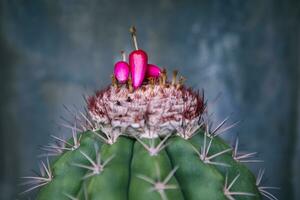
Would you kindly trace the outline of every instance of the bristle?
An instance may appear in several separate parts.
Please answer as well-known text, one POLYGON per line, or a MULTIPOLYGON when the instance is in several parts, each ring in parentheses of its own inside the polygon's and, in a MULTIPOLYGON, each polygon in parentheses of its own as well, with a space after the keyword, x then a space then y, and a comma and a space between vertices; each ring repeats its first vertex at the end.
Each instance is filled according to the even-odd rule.
POLYGON ((161 182, 160 170, 159 172, 159 167, 156 165, 158 181, 151 179, 151 178, 144 175, 137 175, 138 178, 143 180, 146 182, 150 183, 153 186, 148 190, 151 192, 158 192, 162 200, 168 200, 165 190, 176 189, 178 189, 177 186, 173 185, 168 185, 168 183, 174 175, 177 169, 178 169, 177 165, 161 182))
POLYGON ((232 154, 232 157, 237 161, 243 163, 252 163, 263 162, 262 160, 252 159, 253 158, 256 156, 257 152, 245 153, 240 153, 238 152, 239 140, 237 137, 235 142, 234 149, 234 150, 232 154))
POLYGON ((230 190, 232 187, 236 182, 240 176, 240 174, 238 174, 229 184, 228 181, 228 175, 226 175, 225 180, 225 184, 223 189, 224 193, 225 196, 230 200, 235 200, 234 196, 255 196, 255 194, 247 192, 230 191, 230 190))
POLYGON ((152 91, 152 93, 155 85, 155 78, 153 77, 149 77, 148 79, 149 81, 150 87, 152 91))
POLYGON ((176 88, 179 89, 183 86, 185 81, 186 81, 186 77, 185 79, 182 75, 179 79, 178 84, 177 82, 176 88))
POLYGON ((131 94, 134 90, 133 89, 132 83, 132 79, 130 75, 127 82, 128 89, 131 94))
POLYGON ((212 143, 213 140, 212 137, 207 145, 207 137, 205 134, 203 142, 203 145, 200 150, 201 151, 197 150, 194 146, 192 146, 194 151, 195 151, 201 160, 205 163, 213 165, 217 165, 221 166, 230 167, 228 164, 214 161, 211 160, 226 153, 232 150, 231 148, 223 150, 219 152, 209 156, 209 154, 208 156, 212 143))
POLYGON ((150 140, 150 144, 148 145, 141 140, 140 138, 136 137, 135 137, 140 144, 142 144, 143 147, 149 152, 150 156, 154 156, 158 155, 160 151, 164 149, 167 145, 166 143, 167 139, 172 135, 170 134, 166 136, 165 136, 163 140, 160 141, 158 145, 155 145, 155 142, 153 138, 151 139, 150 140))
POLYGON ((84 180, 90 177, 101 173, 104 169, 107 164, 112 160, 114 156, 112 156, 107 159, 103 161, 102 162, 101 155, 98 150, 98 148, 99 147, 95 146, 96 160, 94 161, 89 155, 82 151, 79 152, 88 160, 91 165, 86 165, 79 163, 72 163, 72 165, 77 167, 87 169, 91 171, 92 172, 88 172, 82 179, 84 179, 84 180))
POLYGON ((40 175, 34 176, 28 176, 22 177, 20 178, 27 180, 21 184, 23 185, 29 186, 29 188, 19 194, 24 194, 33 190, 41 187, 51 182, 53 177, 51 168, 49 163, 49 159, 47 157, 46 164, 42 161, 41 160, 40 175))
POLYGON ((118 83, 115 76, 113 75, 111 75, 112 83, 113 87, 118 88, 118 83))
POLYGON ((262 186, 261 183, 262 185, 262 180, 265 173, 265 170, 264 169, 260 169, 258 174, 257 177, 256 182, 256 186, 257 186, 260 193, 265 197, 270 200, 278 200, 278 198, 270 192, 267 190, 277 190, 281 189, 279 187, 267 186, 262 186))
POLYGON ((162 86, 165 86, 167 81, 167 71, 164 67, 164 70, 163 68, 161 74, 162 80, 162 86))
POLYGON ((173 71, 172 84, 174 87, 176 85, 176 81, 178 72, 179 71, 175 70, 173 71))

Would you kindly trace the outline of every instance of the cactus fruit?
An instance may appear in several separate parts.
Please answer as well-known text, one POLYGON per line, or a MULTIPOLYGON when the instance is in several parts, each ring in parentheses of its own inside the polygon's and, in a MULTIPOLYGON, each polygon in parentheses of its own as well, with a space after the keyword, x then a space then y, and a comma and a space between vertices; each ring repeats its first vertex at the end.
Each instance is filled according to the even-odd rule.
MULTIPOLYGON (((130 77, 126 83, 116 81, 119 79, 114 79, 113 84, 95 94, 87 99, 87 110, 86 115, 78 110, 75 117, 76 125, 71 127, 73 135, 72 139, 66 140, 53 136, 56 143, 42 147, 48 151, 48 156, 55 156, 51 161, 41 162, 41 174, 37 176, 23 177, 28 182, 24 184, 30 186, 25 192, 38 188, 37 200, 143 200, 232 200, 236 199, 249 200, 259 200, 264 196, 272 200, 277 198, 266 190, 275 188, 261 186, 263 171, 256 179, 253 174, 243 163, 258 160, 252 160, 254 153, 238 154, 238 139, 234 147, 229 146, 219 135, 231 127, 223 127, 227 119, 220 123, 216 128, 212 128, 203 94, 184 86, 182 77, 177 80, 177 70, 173 74, 173 79, 168 81, 166 70, 158 70, 160 76, 149 79, 132 83, 130 77)), ((133 56, 130 68, 136 69, 130 72, 132 77, 144 78, 140 71, 146 71, 147 62, 137 63, 133 56)))
POLYGON ((123 59, 122 61, 118 61, 115 65, 114 70, 114 76, 118 82, 122 83, 126 83, 127 79, 128 81, 130 71, 129 68, 129 66, 127 62, 126 61, 126 56, 124 51, 121 52, 123 59))
POLYGON ((152 64, 148 64, 147 66, 146 77, 151 77, 158 78, 160 76, 161 70, 158 66, 152 64))

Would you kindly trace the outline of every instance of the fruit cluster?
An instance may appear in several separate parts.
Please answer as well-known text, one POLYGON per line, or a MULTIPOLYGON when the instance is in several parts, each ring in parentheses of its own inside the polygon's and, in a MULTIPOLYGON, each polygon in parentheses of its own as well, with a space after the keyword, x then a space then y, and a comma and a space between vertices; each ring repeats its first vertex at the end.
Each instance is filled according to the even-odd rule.
POLYGON ((120 84, 126 83, 131 77, 131 83, 134 89, 135 89, 141 86, 145 78, 157 78, 159 77, 161 73, 161 69, 157 66, 153 64, 149 64, 148 61, 148 57, 146 52, 138 48, 136 37, 136 31, 135 27, 133 27, 130 29, 136 50, 132 51, 129 56, 129 65, 126 61, 126 56, 124 52, 122 52, 122 54, 123 60, 116 63, 114 69, 114 76, 120 84))

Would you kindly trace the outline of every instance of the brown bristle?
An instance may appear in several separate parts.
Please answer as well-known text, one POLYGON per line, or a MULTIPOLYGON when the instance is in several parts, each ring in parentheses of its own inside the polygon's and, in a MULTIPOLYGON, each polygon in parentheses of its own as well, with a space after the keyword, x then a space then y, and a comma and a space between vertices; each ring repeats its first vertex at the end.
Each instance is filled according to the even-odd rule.
POLYGON ((150 86, 150 87, 153 91, 155 83, 155 78, 151 77, 148 78, 148 79, 150 86))
POLYGON ((164 68, 161 73, 162 79, 162 85, 166 85, 167 79, 167 70, 164 68))
POLYGON ((186 77, 185 79, 182 75, 179 79, 179 80, 176 87, 178 89, 180 89, 183 85, 186 80, 186 77))
POLYGON ((129 91, 131 94, 133 92, 132 81, 132 79, 130 75, 127 82, 127 83, 129 91))
POLYGON ((112 84, 116 89, 118 86, 118 84, 115 76, 113 74, 112 76, 111 74, 112 84))
POLYGON ((176 83, 176 80, 178 72, 179 71, 175 70, 173 71, 172 84, 173 85, 177 84, 176 83))

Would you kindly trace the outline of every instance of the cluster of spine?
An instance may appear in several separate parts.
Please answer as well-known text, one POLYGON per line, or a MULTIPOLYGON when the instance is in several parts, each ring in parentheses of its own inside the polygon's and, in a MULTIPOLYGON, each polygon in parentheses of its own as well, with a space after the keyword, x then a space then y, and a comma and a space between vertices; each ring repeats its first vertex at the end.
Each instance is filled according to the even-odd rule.
POLYGON ((67 140, 53 135, 54 142, 40 148, 47 152, 41 155, 47 157, 46 162, 40 162, 40 172, 33 176, 23 177, 26 181, 22 184, 28 187, 23 193, 38 189, 37 200, 187 200, 258 200, 264 197, 273 200, 278 200, 269 190, 278 188, 262 186, 264 171, 260 171, 257 178, 243 163, 261 162, 255 158, 255 153, 239 153, 238 148, 238 139, 232 148, 219 136, 237 124, 235 123, 226 127, 227 118, 217 125, 213 126, 204 101, 204 96, 183 85, 183 78, 176 80, 177 73, 175 70, 172 81, 167 81, 167 72, 154 65, 148 63, 148 58, 145 52, 137 48, 135 28, 131 29, 136 50, 129 55, 129 65, 126 61, 124 54, 122 61, 116 63, 113 77, 113 83, 107 88, 86 99, 87 107, 86 113, 66 108, 75 118, 75 124, 62 124, 72 130, 72 138, 67 140), (48 157, 53 157, 50 163, 48 157))

